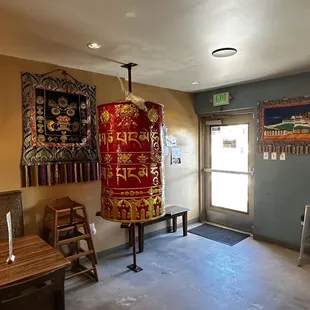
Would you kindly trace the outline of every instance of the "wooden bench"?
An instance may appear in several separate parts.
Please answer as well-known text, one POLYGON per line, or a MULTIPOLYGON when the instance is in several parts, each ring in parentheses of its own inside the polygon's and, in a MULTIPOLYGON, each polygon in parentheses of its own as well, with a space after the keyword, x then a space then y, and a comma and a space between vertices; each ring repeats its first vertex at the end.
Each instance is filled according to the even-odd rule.
MULTIPOLYGON (((172 221, 172 230, 173 232, 177 232, 177 218, 182 215, 183 232, 183 236, 187 236, 187 224, 188 218, 187 214, 189 210, 189 209, 183 207, 175 206, 177 205, 174 205, 166 207, 166 214, 162 218, 151 221, 136 223, 136 226, 138 226, 138 235, 139 251, 141 254, 144 250, 144 227, 150 225, 164 221, 169 221, 168 224, 171 228, 171 219, 172 221)), ((128 228, 129 234, 129 245, 132 246, 132 229, 133 227, 131 223, 122 223, 120 228, 128 228)))

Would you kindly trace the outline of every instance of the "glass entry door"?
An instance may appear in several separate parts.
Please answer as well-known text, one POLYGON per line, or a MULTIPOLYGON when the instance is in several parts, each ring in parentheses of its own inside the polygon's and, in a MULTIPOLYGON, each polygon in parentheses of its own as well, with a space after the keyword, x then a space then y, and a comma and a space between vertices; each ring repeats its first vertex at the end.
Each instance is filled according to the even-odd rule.
POLYGON ((252 231, 253 221, 253 182, 252 180, 254 171, 253 166, 253 134, 253 114, 247 114, 249 115, 225 116, 215 125, 209 125, 208 121, 205 122, 205 166, 204 170, 205 186, 205 194, 206 220, 248 231, 252 231))

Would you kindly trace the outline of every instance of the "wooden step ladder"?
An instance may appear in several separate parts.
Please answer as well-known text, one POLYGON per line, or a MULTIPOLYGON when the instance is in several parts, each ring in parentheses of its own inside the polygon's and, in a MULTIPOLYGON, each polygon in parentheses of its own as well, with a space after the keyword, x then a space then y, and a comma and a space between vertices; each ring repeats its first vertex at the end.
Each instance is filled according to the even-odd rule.
POLYGON ((55 248, 59 250, 64 246, 67 246, 67 253, 63 255, 71 261, 70 274, 64 279, 69 279, 76 276, 84 274, 94 280, 99 281, 96 265, 98 261, 95 251, 90 229, 88 218, 85 206, 70 199, 70 197, 65 197, 61 198, 53 199, 45 208, 43 225, 44 233, 44 239, 55 248), (91 267, 87 267, 80 262, 86 259, 90 262, 91 267), (88 248, 86 250, 80 245, 84 240, 88 248))

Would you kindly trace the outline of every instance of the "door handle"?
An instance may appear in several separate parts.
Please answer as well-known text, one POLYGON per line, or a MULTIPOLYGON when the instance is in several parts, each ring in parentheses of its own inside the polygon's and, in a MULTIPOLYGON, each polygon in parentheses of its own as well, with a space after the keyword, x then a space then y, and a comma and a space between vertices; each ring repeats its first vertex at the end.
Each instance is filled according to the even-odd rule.
POLYGON ((204 168, 203 171, 209 173, 215 172, 218 173, 227 173, 231 174, 244 175, 253 176, 254 170, 254 168, 252 172, 252 169, 249 169, 249 171, 237 171, 227 170, 223 170, 208 168, 204 168))
POLYGON ((251 177, 252 176, 253 178, 254 174, 254 167, 252 167, 249 169, 249 173, 251 177))

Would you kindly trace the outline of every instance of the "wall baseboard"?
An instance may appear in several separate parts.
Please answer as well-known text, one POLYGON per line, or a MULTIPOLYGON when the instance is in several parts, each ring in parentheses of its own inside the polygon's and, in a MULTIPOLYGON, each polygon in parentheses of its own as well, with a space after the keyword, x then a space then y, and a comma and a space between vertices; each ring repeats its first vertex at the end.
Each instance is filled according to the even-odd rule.
MULTIPOLYGON (((261 241, 265 242, 270 243, 284 247, 292 250, 299 251, 300 249, 299 245, 294 244, 287 242, 272 238, 271 238, 257 234, 254 233, 253 235, 253 239, 257 241, 261 241)), ((309 252, 308 250, 304 252, 309 252)))
MULTIPOLYGON (((267 237, 262 235, 257 234, 253 233, 253 239, 257 241, 260 241, 269 243, 281 246, 295 251, 299 251, 299 245, 294 244, 267 237)), ((119 252, 129 248, 129 244, 128 243, 124 243, 124 244, 108 249, 102 251, 97 253, 98 258, 104 258, 110 255, 115 254, 119 252)), ((145 234, 145 239, 147 239, 163 234, 168 233, 172 230, 172 226, 166 226, 168 227, 164 228, 154 231, 145 234)), ((188 221, 188 225, 199 223, 201 222, 199 217, 198 217, 188 221)), ((178 228, 182 228, 182 222, 178 224, 178 228)), ((310 248, 305 251, 306 253, 310 253, 310 248)))
MULTIPOLYGON (((129 248, 129 244, 127 243, 121 245, 108 249, 107 249, 97 253, 97 255, 99 259, 104 258, 110 255, 115 254, 121 251, 129 248)), ((161 234, 170 233, 171 229, 172 231, 172 226, 166 226, 168 227, 164 228, 154 231, 145 234, 145 239, 148 239, 156 236, 161 234)), ((188 221, 188 225, 194 224, 200 222, 200 221, 199 217, 195 218, 194 218, 188 221)), ((180 223, 178 223, 178 228, 181 228, 182 226, 182 222, 180 223)))

